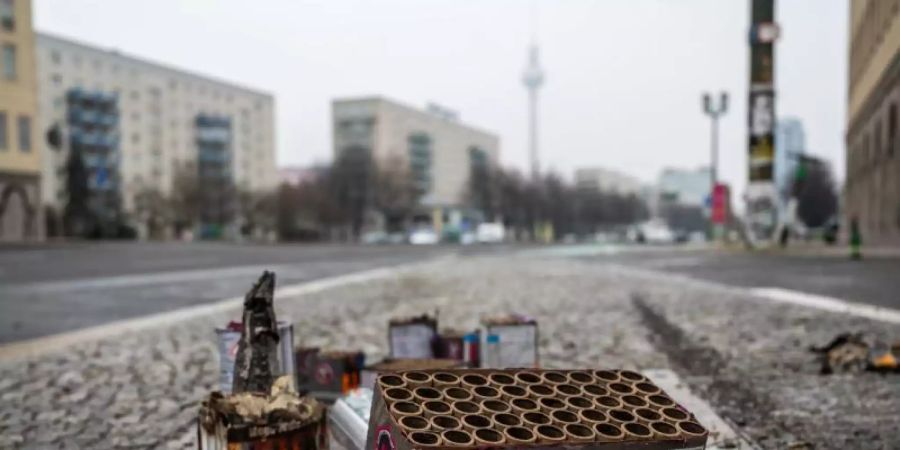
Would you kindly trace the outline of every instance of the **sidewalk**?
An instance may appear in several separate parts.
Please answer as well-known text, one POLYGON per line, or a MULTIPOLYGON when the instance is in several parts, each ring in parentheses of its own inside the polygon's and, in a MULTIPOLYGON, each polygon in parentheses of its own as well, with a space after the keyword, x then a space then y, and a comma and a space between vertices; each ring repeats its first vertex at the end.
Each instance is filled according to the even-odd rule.
MULTIPOLYGON (((822 377, 807 345, 825 343, 838 331, 865 330, 884 337, 900 335, 900 326, 761 300, 735 290, 698 282, 685 282, 616 266, 529 257, 476 257, 425 264, 395 276, 338 286, 308 294, 276 297, 279 318, 292 317, 298 344, 364 350, 372 360, 385 356, 387 320, 393 316, 439 311, 441 324, 464 329, 475 326, 481 313, 519 311, 536 317, 540 325, 540 352, 544 367, 617 367, 631 369, 672 369, 700 396, 748 437, 768 449, 809 441, 818 448, 878 448, 888 445, 883 439, 893 439, 900 403, 896 395, 896 378, 868 375, 822 377)), ((197 402, 217 384, 218 370, 213 328, 236 316, 239 310, 224 308, 174 324, 165 323, 18 360, 0 360, 0 448, 80 447, 85 448, 143 447, 193 448, 197 402)))

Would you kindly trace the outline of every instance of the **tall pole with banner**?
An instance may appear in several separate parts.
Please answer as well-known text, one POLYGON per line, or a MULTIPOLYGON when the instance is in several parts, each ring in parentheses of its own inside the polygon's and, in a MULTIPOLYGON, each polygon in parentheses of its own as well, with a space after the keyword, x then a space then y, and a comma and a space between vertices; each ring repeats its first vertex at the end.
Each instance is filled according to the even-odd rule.
POLYGON ((774 177, 775 125, 776 121, 774 71, 775 58, 774 44, 779 35, 779 28, 775 21, 775 0, 751 0, 751 20, 749 36, 750 54, 750 86, 748 106, 748 169, 749 181, 745 197, 749 233, 754 241, 770 241, 777 224, 777 201, 774 177))

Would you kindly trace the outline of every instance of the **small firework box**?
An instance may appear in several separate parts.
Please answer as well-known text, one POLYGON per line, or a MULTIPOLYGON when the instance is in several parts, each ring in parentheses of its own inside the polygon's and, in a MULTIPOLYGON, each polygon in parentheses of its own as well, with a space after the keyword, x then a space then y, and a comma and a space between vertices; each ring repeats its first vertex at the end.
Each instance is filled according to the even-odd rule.
POLYGON ((481 349, 481 367, 490 368, 521 367, 537 367, 539 362, 538 355, 538 323, 532 318, 516 314, 493 316, 482 318, 481 349))
POLYGON ((437 336, 437 319, 427 315, 413 317, 393 318, 389 321, 388 332, 388 339, 390 350, 390 357, 394 359, 413 358, 417 359, 434 357, 433 345, 437 336))
POLYGON ((381 375, 377 378, 365 449, 388 450, 484 448, 517 448, 583 450, 703 450, 709 433, 691 413, 677 404, 657 386, 637 372, 610 370, 580 370, 560 371, 525 369, 488 370, 458 369, 450 370, 409 371, 381 375))
POLYGON ((302 394, 309 394, 320 400, 331 401, 359 386, 360 376, 365 360, 364 353, 357 351, 332 351, 322 352, 318 347, 296 348, 295 357, 297 364, 296 372, 298 391, 302 394))
POLYGON ((374 389, 376 377, 381 373, 415 370, 457 369, 465 367, 464 363, 453 359, 386 359, 368 366, 362 370, 360 378, 360 385, 365 388, 374 389))

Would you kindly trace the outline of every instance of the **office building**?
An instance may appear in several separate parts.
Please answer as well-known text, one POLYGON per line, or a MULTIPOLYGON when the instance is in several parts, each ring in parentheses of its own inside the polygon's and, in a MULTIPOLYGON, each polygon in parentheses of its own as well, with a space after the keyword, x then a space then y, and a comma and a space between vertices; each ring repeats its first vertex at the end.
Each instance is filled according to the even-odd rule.
POLYGON ((711 175, 709 167, 700 167, 696 169, 687 169, 667 168, 662 171, 659 177, 657 191, 661 202, 674 203, 685 206, 706 207, 711 188, 711 175))
POLYGON ((792 187, 800 156, 806 152, 806 137, 803 124, 798 118, 785 118, 778 120, 775 131, 776 135, 775 141, 776 145, 774 167, 774 180, 777 191, 783 202, 790 196, 792 187))
POLYGON ((595 190, 608 193, 617 193, 623 195, 641 195, 643 187, 639 180, 626 174, 613 170, 597 167, 591 168, 580 168, 575 170, 575 184, 578 189, 595 190))
POLYGON ((854 219, 858 222, 865 244, 900 244, 900 130, 900 44, 900 0, 851 0, 850 4, 848 97, 846 145, 847 151, 843 209, 846 225, 854 219))
POLYGON ((496 135, 460 122, 456 113, 433 105, 424 111, 379 97, 334 100, 332 105, 334 154, 336 159, 346 152, 360 150, 368 153, 377 164, 403 164, 422 194, 420 200, 420 213, 432 217, 433 226, 439 230, 444 224, 457 224, 466 214, 465 209, 484 209, 471 197, 472 173, 484 173, 486 168, 496 165, 499 157, 499 141, 496 135))
MULTIPOLYGON (((218 237, 236 229, 239 221, 236 189, 262 193, 274 189, 278 180, 275 162, 274 125, 274 100, 270 94, 124 54, 116 50, 105 49, 43 33, 37 33, 37 65, 41 132, 56 126, 64 137, 60 150, 50 150, 41 138, 34 143, 48 153, 43 164, 45 203, 58 213, 64 210, 70 197, 66 174, 71 152, 81 152, 88 182, 89 199, 88 214, 95 218, 120 217, 124 223, 146 234, 144 218, 149 217, 139 199, 146 191, 157 191, 164 197, 173 196, 173 187, 183 179, 195 178, 200 188, 198 209, 190 224, 201 236, 218 237)), ((177 226, 168 223, 166 235, 171 236, 177 226)))
POLYGON ((39 136, 37 125, 37 92, 35 62, 35 37, 32 25, 32 5, 30 0, 0 0, 0 241, 31 241, 43 239, 43 217, 41 203, 41 149, 38 144, 39 136))

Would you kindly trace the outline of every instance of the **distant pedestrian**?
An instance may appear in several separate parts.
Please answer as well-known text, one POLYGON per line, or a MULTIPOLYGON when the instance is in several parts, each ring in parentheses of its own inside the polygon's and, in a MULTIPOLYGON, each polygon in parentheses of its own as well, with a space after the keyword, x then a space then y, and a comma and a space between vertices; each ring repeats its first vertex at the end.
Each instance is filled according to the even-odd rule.
POLYGON ((852 217, 850 225, 850 236, 851 258, 855 260, 858 260, 862 258, 861 249, 862 242, 862 238, 861 233, 859 229, 858 219, 856 217, 852 217))

